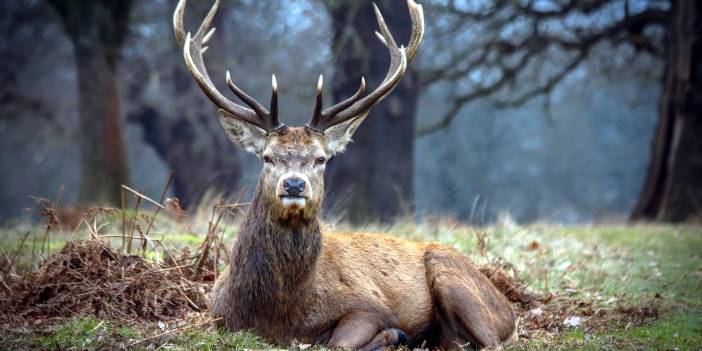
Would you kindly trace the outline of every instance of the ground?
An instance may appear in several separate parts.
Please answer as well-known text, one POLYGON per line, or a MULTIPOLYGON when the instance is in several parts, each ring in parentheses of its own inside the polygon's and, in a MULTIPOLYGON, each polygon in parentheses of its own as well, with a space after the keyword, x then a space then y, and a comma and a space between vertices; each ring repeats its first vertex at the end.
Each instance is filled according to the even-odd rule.
MULTIPOLYGON (((498 266, 532 296, 532 300, 515 306, 520 312, 519 340, 505 350, 617 350, 621 349, 650 350, 702 350, 702 226, 644 224, 604 224, 565 226, 546 224, 518 225, 506 219, 493 226, 478 228, 447 220, 427 221, 420 224, 408 221, 389 227, 370 227, 360 229, 378 231, 415 240, 438 241, 457 248, 478 264, 498 266)), ((200 312, 181 318, 130 320, 79 313, 75 316, 50 316, 20 323, 1 323, 0 349, 47 349, 51 350, 114 349, 254 349, 275 347, 249 333, 230 334, 214 330, 209 325, 206 313, 200 312)), ((163 244, 183 253, 183 247, 191 247, 192 252, 201 252, 203 243, 214 234, 228 247, 235 237, 235 226, 214 226, 216 215, 200 224, 173 224, 162 215, 155 224, 152 236, 158 236, 163 244)), ((11 260, 14 252, 21 252, 14 258, 16 271, 29 256, 30 240, 37 252, 46 232, 40 227, 3 229, 0 245, 5 260, 11 260)), ((117 251, 122 250, 121 238, 108 235, 110 222, 103 227, 95 224, 89 230, 87 221, 77 232, 53 230, 48 245, 55 254, 69 240, 88 238, 110 241, 117 251)), ((165 251, 144 249, 143 256, 150 260, 164 260, 165 251)), ((138 217, 136 213, 127 212, 122 226, 129 228, 128 216, 138 217)), ((141 251, 141 244, 135 244, 134 252, 141 251)), ((308 345, 295 345, 302 350, 308 345)), ((144 223, 152 217, 143 216, 144 223)), ((137 231, 143 232, 144 224, 137 231)), ((351 229, 341 225, 339 229, 351 229)))

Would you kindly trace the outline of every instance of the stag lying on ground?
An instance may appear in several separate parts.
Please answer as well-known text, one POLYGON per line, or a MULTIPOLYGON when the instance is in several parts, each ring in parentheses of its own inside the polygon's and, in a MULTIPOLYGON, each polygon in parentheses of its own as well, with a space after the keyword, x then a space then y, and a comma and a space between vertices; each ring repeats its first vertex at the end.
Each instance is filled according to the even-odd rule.
POLYGON ((214 286, 211 313, 222 320, 220 324, 233 331, 248 329, 279 344, 288 345, 294 341, 349 348, 371 349, 403 343, 418 344, 426 341, 431 345, 451 348, 469 343, 475 347, 495 345, 511 338, 515 331, 515 316, 507 299, 467 259, 452 249, 433 243, 417 243, 377 234, 355 233, 321 233, 317 218, 324 194, 323 177, 327 160, 344 150, 354 132, 367 116, 369 109, 393 91, 418 49, 424 30, 422 7, 411 0, 407 1, 412 21, 412 33, 408 48, 398 47, 377 8, 375 10, 380 29, 378 37, 390 52, 390 68, 383 82, 372 92, 364 97, 365 83, 362 78, 359 90, 349 98, 323 111, 321 76, 317 88, 317 98, 312 119, 305 127, 287 127, 278 120, 277 87, 274 76, 270 110, 235 86, 228 72, 226 82, 235 95, 251 108, 241 106, 223 96, 212 83, 203 62, 204 44, 210 39, 214 29, 208 30, 218 6, 216 1, 194 37, 184 31, 183 20, 185 0, 180 0, 174 16, 176 38, 183 47, 187 67, 202 90, 218 106, 221 124, 234 142, 260 157, 264 166, 255 194, 232 251, 232 262, 214 286))

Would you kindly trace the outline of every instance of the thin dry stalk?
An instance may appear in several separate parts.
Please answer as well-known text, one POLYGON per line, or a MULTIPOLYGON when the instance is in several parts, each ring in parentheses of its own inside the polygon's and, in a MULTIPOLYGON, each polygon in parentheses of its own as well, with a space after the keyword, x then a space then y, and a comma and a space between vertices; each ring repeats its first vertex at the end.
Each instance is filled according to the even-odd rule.
POLYGON ((162 209, 164 208, 161 204, 152 199, 145 195, 125 185, 121 185, 122 188, 132 193, 139 198, 141 198, 145 200, 162 209))
POLYGON ((157 334, 152 336, 133 343, 129 344, 127 348, 132 347, 157 338, 163 337, 163 336, 193 328, 203 325, 208 324, 221 320, 223 318, 219 318, 211 319, 206 321, 188 325, 183 326, 172 329, 162 333, 157 334))
POLYGON ((42 258, 45 253, 47 250, 48 252, 50 248, 50 246, 51 236, 50 238, 51 227, 47 225, 46 228, 44 237, 42 243, 42 250, 41 252, 42 258), (45 243, 46 245, 46 251, 45 250, 45 243))
POLYGON ((45 218, 45 224, 46 230, 43 239, 41 247, 41 255, 43 255, 48 248, 46 243, 50 243, 50 235, 51 229, 55 226, 60 226, 59 218, 58 213, 54 204, 50 200, 43 198, 30 196, 29 198, 35 201, 37 206, 40 208, 40 215, 45 218))
POLYGON ((12 288, 6 283, 5 279, 1 274, 0 277, 0 282, 5 289, 7 289, 10 294, 13 294, 14 292, 12 288))
MULTIPOLYGON (((200 255, 196 268, 195 277, 199 277, 202 268, 209 257, 210 251, 213 245, 216 244, 218 239, 217 230, 224 214, 228 212, 227 210, 233 206, 222 203, 213 206, 211 219, 208 225, 208 231, 206 237, 201 246, 199 251, 200 255), (217 214, 217 210, 220 209, 218 216, 217 214), (216 215, 216 221, 213 221, 216 215)), ((244 192, 240 192, 237 202, 242 198, 244 192)), ((237 207, 235 202, 234 207, 235 209, 237 207)))
MULTIPOLYGON (((158 242, 164 249, 164 250, 173 264, 177 264, 177 259, 171 251, 162 241, 158 241, 158 242)), ((177 269, 179 274, 184 275, 184 272, 180 269, 191 265, 189 264, 185 265, 173 267, 170 268, 174 269, 177 269)))
POLYGON ((132 242, 134 239, 134 231, 136 228, 136 223, 138 212, 141 202, 142 198, 141 197, 137 197, 136 203, 134 209, 134 214, 130 224, 130 229, 129 240, 127 243, 127 253, 131 255, 132 242))
POLYGON ((159 203, 161 204, 161 206, 157 208, 153 216, 152 216, 144 236, 148 236, 154 224, 155 220, 163 206, 168 190, 173 180, 175 171, 171 171, 169 177, 163 190, 161 196, 159 203))
POLYGON ((10 263, 10 258, 2 248, 0 248, 0 255, 2 255, 3 261, 0 265, 0 271, 4 271, 5 266, 9 263, 10 263))
POLYGON ((121 189, 120 193, 121 201, 121 218, 122 224, 121 228, 122 234, 122 244, 121 251, 124 252, 126 243, 126 221, 125 200, 125 194, 124 189, 121 189))
POLYGON ((93 227, 92 227, 88 221, 88 219, 84 216, 82 220, 81 221, 82 224, 83 222, 88 229, 88 234, 91 236, 86 239, 97 239, 97 234, 93 227))
POLYGON ((476 239, 476 247, 481 257, 486 257, 486 241, 487 233, 483 231, 477 229, 473 229, 476 239))
MULTIPOLYGON (((117 234, 113 235, 108 234, 106 235, 100 235, 96 237, 97 239, 110 238, 120 238, 123 236, 117 234)), ((151 238, 150 241, 157 242, 159 242, 163 240, 163 236, 162 238, 151 238)), ((143 239, 135 239, 140 241, 143 239)))
POLYGON ((31 272, 31 271, 33 268, 34 263, 35 259, 36 244, 37 238, 36 231, 33 236, 32 251, 29 266, 28 264, 28 269, 27 273, 31 272))
POLYGON ((12 270, 14 267, 15 261, 17 257, 23 249, 26 241, 31 232, 32 231, 27 231, 23 237, 21 242, 19 246, 13 251, 12 256, 9 262, 8 269, 6 273, 9 274, 12 270))
MULTIPOLYGON (((134 194, 137 198, 137 202, 135 208, 135 212, 134 217, 132 221, 132 225, 130 235, 130 239, 133 239, 133 234, 137 226, 136 221, 137 216, 140 204, 142 199, 155 205, 159 210, 165 208, 159 203, 158 203, 147 196, 125 185, 121 185, 122 189, 126 190, 134 194)), ((138 232, 142 240, 142 248, 141 253, 144 257, 149 238, 138 228, 138 232)), ((152 217, 151 223, 149 223, 149 230, 154 218, 152 217)), ((128 252, 130 252, 131 246, 131 240, 129 245, 130 245, 128 252)), ((153 243, 151 243, 151 244, 153 248, 153 243)))

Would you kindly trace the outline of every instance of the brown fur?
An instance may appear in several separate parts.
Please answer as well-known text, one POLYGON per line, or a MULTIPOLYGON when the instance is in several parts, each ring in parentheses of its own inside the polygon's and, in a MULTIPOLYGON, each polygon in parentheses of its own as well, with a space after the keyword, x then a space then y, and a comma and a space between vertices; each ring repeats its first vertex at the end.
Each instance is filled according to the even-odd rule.
POLYGON ((265 166, 250 208, 232 252, 232 264, 214 285, 212 316, 223 317, 220 325, 234 331, 248 329, 279 344, 287 345, 293 341, 354 348, 374 348, 397 342, 395 328, 403 332, 416 344, 425 339, 448 348, 468 342, 475 347, 495 345, 508 339, 515 329, 515 316, 508 301, 489 280, 458 252, 435 243, 418 243, 378 234, 321 232, 316 218, 323 198, 323 166, 311 166, 312 159, 320 154, 329 155, 324 134, 316 133, 303 128, 288 128, 282 132, 268 136, 263 154, 274 158, 275 166, 265 166), (291 169, 306 176, 314 189, 305 208, 296 210, 282 209, 275 186, 291 169))

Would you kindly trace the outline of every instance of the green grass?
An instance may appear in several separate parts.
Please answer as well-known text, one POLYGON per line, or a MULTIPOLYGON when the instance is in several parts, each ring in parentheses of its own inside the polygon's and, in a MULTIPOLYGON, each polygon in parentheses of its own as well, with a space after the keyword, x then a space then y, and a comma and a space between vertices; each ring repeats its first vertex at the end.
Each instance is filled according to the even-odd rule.
MULTIPOLYGON (((403 223, 387 228, 370 227, 366 229, 423 241, 438 241, 459 249, 477 263, 484 263, 500 257, 514 265, 520 276, 535 290, 569 294, 574 298, 592 301, 599 307, 611 310, 620 304, 629 305, 657 302, 661 318, 641 324, 616 323, 596 331, 573 329, 553 334, 541 333, 506 348, 510 350, 617 350, 624 349, 647 350, 702 350, 702 227, 647 224, 625 225, 559 226, 546 224, 521 226, 505 221, 498 225, 477 231, 485 234, 487 257, 478 254, 476 229, 462 225, 429 223, 403 223)), ((14 332, 7 334, 0 331, 0 348, 21 349, 115 349, 146 339, 161 332, 154 322, 148 329, 90 318, 76 318, 60 324, 57 328, 31 333, 14 332)), ((270 348, 265 342, 249 333, 234 334, 217 332, 209 328, 197 328, 174 333, 135 345, 135 349, 157 348, 169 350, 196 349, 204 350, 270 348)), ((197 246, 204 234, 190 234, 185 229, 174 227, 157 227, 156 233, 181 233, 164 236, 164 241, 172 247, 197 246)), ((6 237, 0 244, 6 252, 14 240, 6 237)), ((20 232, 4 230, 0 232, 17 238, 20 232)), ((231 242, 234 233, 230 227, 225 236, 231 242)), ((57 237, 56 242, 61 243, 67 238, 57 237)))
POLYGON ((271 348, 272 346, 265 343, 259 338, 252 334, 247 332, 233 334, 222 331, 203 333, 199 331, 191 331, 180 334, 168 343, 164 349, 186 349, 209 350, 234 350, 271 348))
POLYGON ((256 336, 247 332, 233 334, 222 331, 211 331, 195 330, 167 333, 159 329, 157 325, 145 328, 152 330, 144 331, 143 327, 124 326, 114 322, 102 320, 94 317, 76 317, 58 325, 48 326, 43 330, 35 331, 31 334, 11 333, 4 335, 0 335, 0 350, 5 348, 27 350, 39 349, 44 350, 106 350, 125 349, 147 350, 157 348, 164 350, 225 350, 264 349, 272 347, 256 336), (162 335, 157 337, 153 335, 162 335))
POLYGON ((92 317, 76 317, 58 326, 54 326, 33 335, 25 335, 17 333, 7 334, 0 338, 6 346, 15 349, 67 350, 84 350, 107 349, 126 345, 125 341, 137 334, 134 330, 128 327, 117 327, 112 323, 92 317))
POLYGON ((588 334, 580 330, 567 331, 552 338, 537 339, 509 347, 508 350, 522 350, 526 351, 547 350, 668 350, 700 350, 702 346, 702 317, 699 313, 678 311, 665 316, 659 320, 650 324, 615 330, 597 334, 588 334))

